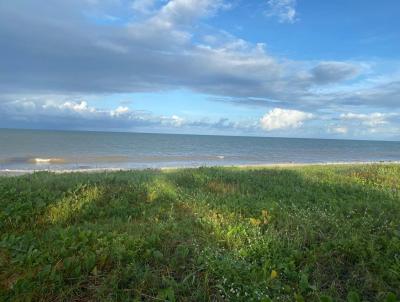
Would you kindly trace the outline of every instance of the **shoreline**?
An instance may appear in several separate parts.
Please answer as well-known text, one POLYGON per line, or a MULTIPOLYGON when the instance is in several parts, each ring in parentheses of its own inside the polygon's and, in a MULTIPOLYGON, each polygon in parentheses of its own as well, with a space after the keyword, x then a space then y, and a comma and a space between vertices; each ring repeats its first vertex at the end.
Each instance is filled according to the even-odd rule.
POLYGON ((148 168, 149 167, 138 168, 117 168, 113 167, 103 168, 88 168, 66 169, 0 169, 0 176, 20 176, 28 174, 32 174, 38 172, 48 172, 56 174, 81 173, 94 173, 115 172, 124 171, 122 172, 131 171, 156 170, 166 171, 184 169, 194 169, 202 167, 212 168, 210 167, 233 168, 290 168, 295 167, 318 166, 350 165, 388 165, 392 164, 396 165, 400 164, 400 161, 366 161, 360 162, 336 162, 296 163, 292 162, 256 164, 244 164, 222 165, 177 166, 171 167, 154 167, 148 168))

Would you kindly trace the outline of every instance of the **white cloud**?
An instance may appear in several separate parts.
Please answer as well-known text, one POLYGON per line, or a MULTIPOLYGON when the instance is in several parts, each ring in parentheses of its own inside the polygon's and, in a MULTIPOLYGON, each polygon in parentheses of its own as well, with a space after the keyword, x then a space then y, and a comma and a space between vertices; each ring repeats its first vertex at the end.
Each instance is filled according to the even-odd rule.
POLYGON ((185 121, 184 119, 176 115, 173 115, 171 118, 172 124, 177 127, 178 127, 182 126, 185 121))
POLYGON ((182 116, 175 114, 167 115, 156 115, 146 111, 138 111, 122 105, 109 109, 94 106, 94 100, 84 101, 79 98, 68 99, 64 96, 57 96, 49 97, 44 95, 37 98, 24 97, 17 99, 12 99, 5 102, 0 102, 0 127, 12 127, 16 126, 28 128, 33 127, 37 128, 62 129, 91 130, 158 131, 163 132, 233 134, 261 134, 263 130, 268 132, 268 136, 294 135, 300 137, 322 137, 329 135, 336 137, 344 136, 348 138, 365 139, 376 138, 392 140, 399 139, 400 127, 400 114, 375 112, 370 114, 349 112, 341 114, 329 114, 321 112, 317 114, 312 114, 304 111, 275 108, 266 113, 261 119, 252 118, 232 120, 224 117, 214 118, 200 118, 192 119, 188 116, 182 116), (306 121, 312 119, 312 125, 319 125, 316 127, 301 127, 306 121))
POLYGON ((57 99, 35 100, 35 102, 28 98, 0 103, 0 127, 9 127, 15 123, 23 124, 26 127, 42 127, 44 124, 47 128, 54 129, 77 129, 86 130, 90 129, 105 130, 135 130, 139 128, 149 130, 159 129, 160 130, 183 129, 214 131, 227 130, 235 133, 242 131, 246 132, 256 131, 257 127, 245 121, 230 121, 229 119, 223 118, 216 120, 205 119, 199 120, 190 120, 175 114, 168 116, 164 116, 156 115, 146 111, 140 111, 131 109, 125 106, 119 106, 113 109, 104 109, 97 107, 91 106, 85 101, 75 101, 77 100, 65 101, 61 96, 57 99))
MULTIPOLYGON (((262 43, 251 43, 220 30, 205 26, 199 19, 211 16, 228 7, 223 0, 172 0, 157 2, 149 14, 131 19, 123 14, 124 25, 100 26, 81 21, 75 13, 91 9, 73 3, 65 16, 56 14, 63 11, 58 1, 51 2, 41 18, 31 19, 27 2, 19 8, 16 4, 0 6, 0 35, 11 35, 15 37, 0 50, 4 63, 0 84, 0 93, 37 92, 47 91, 52 94, 69 93, 95 94, 120 92, 128 93, 185 89, 195 92, 241 99, 248 98, 258 98, 275 101, 274 107, 294 107, 301 106, 325 107, 339 103, 363 105, 368 102, 372 104, 398 106, 399 84, 379 88, 385 95, 375 89, 354 89, 348 93, 343 93, 344 89, 335 90, 338 84, 358 74, 361 64, 353 62, 324 61, 320 62, 298 61, 272 56, 262 43), (19 49, 21 44, 36 45, 21 56, 19 49), (16 25, 24 23, 33 31, 27 36, 22 28, 16 25), (21 68, 16 70, 11 62, 21 61, 21 68), (56 26, 52 23, 54 16, 58 16, 56 26), (77 18, 76 23, 71 24, 71 18, 77 18), (74 38, 62 39, 62 35, 74 38), (336 84, 329 86, 328 92, 326 84, 336 84), (48 63, 41 65, 42 60, 48 63), (6 22, 12 18, 13 22, 6 22)), ((126 1, 107 0, 108 6, 99 1, 99 9, 105 5, 103 15, 132 10, 126 1)), ((273 0, 269 3, 279 7, 294 6, 294 1, 273 0)), ((152 1, 141 0, 143 6, 152 1)), ((70 6, 62 1, 62 8, 70 6)))
POLYGON ((226 6, 222 0, 171 0, 165 5, 161 9, 154 17, 153 20, 163 24, 167 27, 170 27, 174 25, 189 25, 197 19, 210 15, 222 8, 226 8, 226 6))
MULTIPOLYGON (((96 111, 95 108, 89 107, 86 101, 81 101, 80 103, 70 102, 66 102, 60 105, 56 106, 57 107, 62 110, 65 109, 77 112, 79 113, 92 112, 92 113, 96 111)), ((51 105, 43 105, 46 106, 50 107, 53 105, 49 104, 51 105)))
POLYGON ((312 118, 313 118, 313 114, 301 111, 277 108, 275 108, 263 116, 260 120, 260 124, 261 128, 267 131, 282 129, 293 128, 297 128, 303 125, 303 122, 312 118))
POLYGON ((117 116, 117 117, 122 115, 127 114, 131 111, 130 110, 128 107, 121 106, 117 107, 114 111, 113 109, 110 113, 111 116, 117 116))
POLYGON ((270 17, 277 17, 280 23, 293 23, 297 20, 296 17, 296 10, 295 8, 296 4, 296 0, 269 0, 268 3, 268 10, 266 11, 266 15, 270 17))
POLYGON ((340 134, 347 134, 348 132, 348 128, 343 126, 339 126, 337 127, 333 127, 329 129, 331 131, 329 132, 340 134))
POLYGON ((341 114, 340 117, 343 120, 354 121, 358 121, 362 123, 364 125, 370 127, 374 127, 387 124, 388 123, 387 119, 389 118, 398 115, 395 113, 385 113, 376 112, 368 114, 363 114, 351 113, 341 114))
POLYGON ((339 115, 335 120, 340 122, 335 124, 328 128, 328 133, 345 134, 357 138, 365 138, 376 137, 388 139, 392 139, 398 137, 399 133, 399 129, 398 125, 400 114, 396 113, 384 113, 380 112, 364 113, 359 113, 348 112, 339 115))
POLYGON ((142 13, 143 14, 147 14, 151 13, 154 8, 155 2, 155 0, 134 0, 131 5, 131 8, 136 12, 142 13))
MULTIPOLYGON (((333 113, 329 122, 319 120, 312 123, 322 126, 311 129, 307 127, 286 133, 300 133, 306 136, 324 132, 354 135, 360 129, 372 132, 374 127, 386 132, 392 124, 399 123, 387 114, 373 113, 371 118, 366 114, 354 113, 338 115, 338 108, 342 112, 357 110, 356 105, 364 112, 370 108, 379 111, 398 111, 400 87, 399 63, 391 62, 389 67, 372 62, 350 61, 310 61, 290 60, 284 57, 272 56, 264 44, 246 41, 198 20, 212 16, 228 6, 222 1, 202 0, 136 0, 133 8, 132 1, 111 0, 97 1, 96 16, 112 16, 121 14, 121 20, 110 26, 99 26, 91 20, 81 20, 83 11, 92 11, 77 1, 51 1, 39 18, 31 18, 33 1, 24 0, 0 5, 0 35, 13 37, 0 51, 4 64, 0 84, 0 104, 10 100, 6 94, 14 93, 15 108, 5 113, 0 109, 0 115, 10 119, 22 116, 21 111, 31 109, 31 116, 26 115, 22 118, 29 119, 36 113, 38 122, 43 116, 44 126, 51 114, 57 122, 58 117, 82 118, 81 123, 90 121, 103 128, 103 120, 115 122, 113 126, 127 129, 139 121, 156 126, 211 129, 212 127, 229 131, 246 129, 258 131, 300 127, 304 121, 312 117, 311 113, 278 108, 294 108, 315 113, 319 117, 326 112, 333 113), (228 119, 197 121, 175 115, 164 117, 141 113, 121 107, 106 110, 92 107, 80 99, 88 99, 92 105, 90 96, 117 93, 157 92, 184 88, 194 93, 201 93, 218 98, 230 98, 233 104, 277 108, 268 113, 260 120, 256 118, 248 123, 228 119), (41 101, 49 96, 40 95, 45 91, 50 94, 69 94, 56 104, 41 101), (145 14, 131 18, 132 8, 136 11, 142 10, 145 14), (25 50, 21 56, 20 47, 24 44, 36 46, 25 50), (393 74, 381 75, 380 70, 392 70, 393 74), (25 102, 22 97, 27 94, 34 98, 25 102), (365 73, 364 63, 370 67, 371 73, 365 73), (17 70, 12 62, 22 62, 17 70), (29 36, 24 28, 30 28, 29 36)), ((267 13, 283 22, 296 22, 297 16, 294 0, 270 0, 270 9, 267 13)))

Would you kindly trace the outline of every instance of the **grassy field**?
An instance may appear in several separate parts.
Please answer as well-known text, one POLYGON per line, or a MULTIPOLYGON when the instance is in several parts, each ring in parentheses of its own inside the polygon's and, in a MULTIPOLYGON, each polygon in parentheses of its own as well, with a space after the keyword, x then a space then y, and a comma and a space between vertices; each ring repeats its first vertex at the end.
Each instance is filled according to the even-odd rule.
POLYGON ((44 172, 18 177, 0 177, 0 301, 352 301, 396 301, 400 296, 400 165, 366 165, 362 166, 319 166, 284 168, 249 169, 229 168, 206 168, 165 171, 139 171, 86 174, 82 173, 54 174, 44 172))

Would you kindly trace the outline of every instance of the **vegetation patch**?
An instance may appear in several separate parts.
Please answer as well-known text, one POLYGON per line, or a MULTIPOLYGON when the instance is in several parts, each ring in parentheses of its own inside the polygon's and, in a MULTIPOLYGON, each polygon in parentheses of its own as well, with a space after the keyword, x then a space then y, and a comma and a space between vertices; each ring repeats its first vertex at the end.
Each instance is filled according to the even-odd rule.
POLYGON ((0 177, 0 301, 388 301, 397 301, 400 297, 400 165, 359 165, 353 166, 316 166, 289 168, 206 168, 159 171, 154 170, 87 174, 83 173, 55 174, 44 172, 18 177, 0 177))

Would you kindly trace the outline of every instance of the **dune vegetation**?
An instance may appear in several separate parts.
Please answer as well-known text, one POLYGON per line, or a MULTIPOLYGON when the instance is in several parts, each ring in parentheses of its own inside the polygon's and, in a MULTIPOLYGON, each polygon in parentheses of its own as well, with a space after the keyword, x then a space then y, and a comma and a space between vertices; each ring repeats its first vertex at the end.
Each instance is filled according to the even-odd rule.
POLYGON ((16 177, 0 177, 0 301, 352 301, 396 301, 400 296, 400 165, 340 165, 278 168, 205 168, 162 171, 154 170, 119 172, 57 174, 45 172, 16 177))

